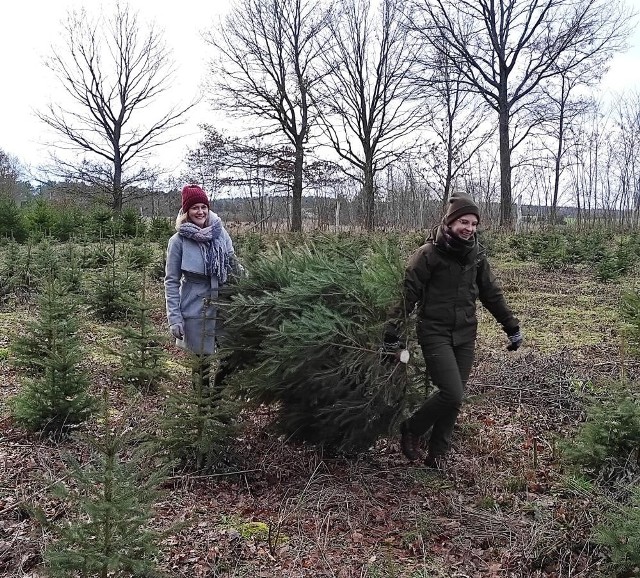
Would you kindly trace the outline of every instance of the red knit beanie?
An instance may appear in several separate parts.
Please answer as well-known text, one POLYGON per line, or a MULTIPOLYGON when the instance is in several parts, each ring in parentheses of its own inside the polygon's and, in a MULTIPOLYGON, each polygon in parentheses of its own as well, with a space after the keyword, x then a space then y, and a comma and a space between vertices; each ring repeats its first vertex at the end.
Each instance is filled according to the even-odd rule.
POLYGON ((210 202, 208 197, 201 187, 194 184, 190 184, 183 187, 182 192, 182 209, 183 213, 187 213, 188 211, 194 204, 201 203, 205 204, 210 208, 210 202))

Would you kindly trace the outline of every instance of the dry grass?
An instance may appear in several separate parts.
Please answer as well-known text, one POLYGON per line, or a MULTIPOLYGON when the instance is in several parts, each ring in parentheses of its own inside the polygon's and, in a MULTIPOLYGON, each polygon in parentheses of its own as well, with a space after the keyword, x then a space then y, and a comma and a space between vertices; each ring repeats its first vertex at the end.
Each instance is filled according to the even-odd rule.
MULTIPOLYGON (((398 451, 397 439, 382 440, 363 456, 327 456, 316 448, 292 444, 268 432, 269 408, 241 415, 244 431, 235 441, 236 461, 223 475, 195 476, 177 472, 167 481, 163 500, 156 505, 158 528, 184 521, 188 524, 163 542, 160 565, 171 577, 408 578, 430 577, 589 578, 596 576, 603 559, 590 542, 590 531, 598 512, 591 495, 568 489, 557 454, 557 439, 571 435, 582 416, 584 399, 621 374, 620 352, 616 326, 619 286, 597 284, 586 272, 547 273, 532 265, 499 265, 495 267, 525 332, 525 347, 514 353, 505 352, 506 338, 486 312, 482 314, 476 366, 469 384, 469 394, 456 431, 454 451, 443 475, 406 463, 398 451)), ((6 356, 0 356, 1 385, 0 446, 0 575, 8 578, 45 576, 40 560, 47 536, 29 508, 40 507, 50 519, 66 516, 65 506, 48 495, 51 484, 67 475, 60 455, 69 450, 81 456, 83 449, 72 440, 56 443, 27 434, 12 423, 6 402, 17 390, 20 378, 6 356)), ((162 392, 138 398, 112 380, 112 359, 92 353, 87 359, 96 392, 107 386, 112 391, 116 415, 130 421, 131 427, 146 428, 166 401, 162 392)), ((172 364, 172 387, 187 387, 188 374, 178 362, 172 364)), ((96 346, 111 335, 111 329, 97 329, 89 335, 96 346)), ((640 366, 625 359, 627 376, 640 378, 640 366)), ((19 325, 23 315, 2 311, 3 319, 19 325)), ((6 339, 0 343, 0 351, 9 345, 6 339)))

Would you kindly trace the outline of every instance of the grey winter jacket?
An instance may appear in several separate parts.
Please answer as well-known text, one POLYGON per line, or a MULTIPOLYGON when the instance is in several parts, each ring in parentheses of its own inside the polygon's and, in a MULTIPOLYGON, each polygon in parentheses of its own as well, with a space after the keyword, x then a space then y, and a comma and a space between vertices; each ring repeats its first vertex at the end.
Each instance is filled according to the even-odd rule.
MULTIPOLYGON (((176 340, 176 345, 197 354, 208 355, 215 353, 215 340, 218 327, 218 312, 215 302, 218 296, 218 277, 205 275, 205 264, 199 242, 175 233, 168 242, 164 283, 165 287, 166 311, 169 325, 183 323, 184 340, 176 340)), ((232 241, 223 226, 221 234, 223 238, 223 244, 229 256, 229 261, 232 269, 236 262, 232 241)), ((220 218, 211 212, 212 218, 220 218)))

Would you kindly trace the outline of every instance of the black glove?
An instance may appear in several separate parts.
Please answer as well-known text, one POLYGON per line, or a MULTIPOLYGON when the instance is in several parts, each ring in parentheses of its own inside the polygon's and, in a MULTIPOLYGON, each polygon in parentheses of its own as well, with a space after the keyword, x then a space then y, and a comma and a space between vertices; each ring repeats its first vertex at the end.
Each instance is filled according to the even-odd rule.
POLYGON ((507 347, 507 351, 516 351, 521 345, 523 341, 523 336, 520 330, 519 326, 511 329, 507 333, 510 343, 507 347))
POLYGON ((404 347, 404 345, 399 339, 396 333, 386 329, 383 335, 383 342, 382 347, 383 351, 388 352, 394 352, 404 347))

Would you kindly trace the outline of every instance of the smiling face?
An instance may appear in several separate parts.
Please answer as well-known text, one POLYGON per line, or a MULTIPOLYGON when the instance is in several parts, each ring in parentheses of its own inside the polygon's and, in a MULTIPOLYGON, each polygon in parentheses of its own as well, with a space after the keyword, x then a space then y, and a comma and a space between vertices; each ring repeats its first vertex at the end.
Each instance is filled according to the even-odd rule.
POLYGON ((189 208, 187 215, 189 220, 196 225, 201 228, 203 228, 207 222, 209 209, 207 205, 203 203, 196 203, 189 208))
POLYGON ((451 232, 456 236, 462 239, 467 240, 471 239, 477 230, 478 222, 478 218, 473 214, 467 214, 461 216, 450 224, 451 232))

